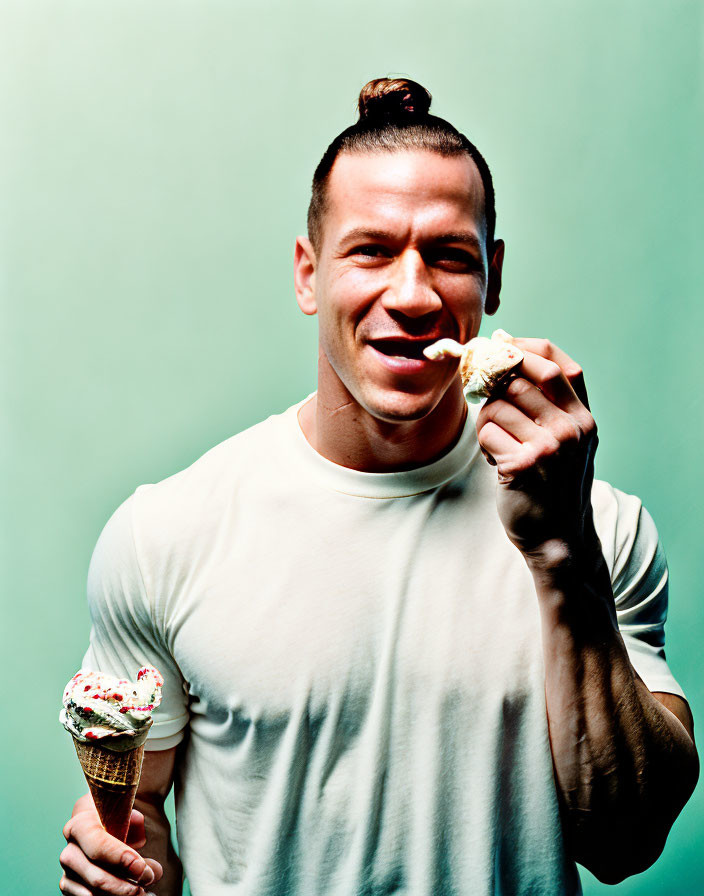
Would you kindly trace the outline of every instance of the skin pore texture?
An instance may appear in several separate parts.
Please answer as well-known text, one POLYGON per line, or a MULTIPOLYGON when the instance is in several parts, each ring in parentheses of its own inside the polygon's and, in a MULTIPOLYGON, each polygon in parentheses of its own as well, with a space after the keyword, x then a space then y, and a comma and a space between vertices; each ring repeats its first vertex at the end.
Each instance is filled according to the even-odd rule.
POLYGON ((316 396, 302 409, 298 419, 309 442, 322 455, 338 464, 375 473, 423 465, 445 453, 457 439, 467 412, 454 359, 433 363, 422 356, 422 348, 442 336, 465 342, 477 334, 483 313, 494 314, 499 304, 503 243, 497 240, 488 258, 485 243, 484 196, 480 174, 469 156, 447 157, 424 151, 371 154, 342 153, 333 165, 328 186, 328 207, 318 259, 308 238, 298 237, 295 254, 295 281, 298 304, 306 314, 318 314, 319 332, 318 390, 316 396))

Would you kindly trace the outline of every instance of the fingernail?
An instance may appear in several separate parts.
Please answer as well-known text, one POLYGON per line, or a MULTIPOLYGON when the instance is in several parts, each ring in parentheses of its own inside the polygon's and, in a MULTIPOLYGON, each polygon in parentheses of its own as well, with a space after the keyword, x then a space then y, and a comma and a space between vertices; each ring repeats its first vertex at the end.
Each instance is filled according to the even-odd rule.
POLYGON ((133 853, 125 853, 122 858, 122 864, 129 871, 130 875, 133 879, 138 880, 147 866, 144 860, 138 856, 135 857, 133 853))
POLYGON ((147 886, 154 882, 154 873, 150 866, 147 865, 144 870, 142 874, 138 880, 138 883, 143 886, 147 886))

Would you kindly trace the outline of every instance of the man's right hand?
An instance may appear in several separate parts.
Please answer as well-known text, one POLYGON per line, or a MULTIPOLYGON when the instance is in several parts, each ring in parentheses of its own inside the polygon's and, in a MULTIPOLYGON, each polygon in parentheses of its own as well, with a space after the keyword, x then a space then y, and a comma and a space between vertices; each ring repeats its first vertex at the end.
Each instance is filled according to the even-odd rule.
POLYGON ((105 894, 117 896, 143 896, 150 886, 163 876, 162 865, 154 859, 143 859, 137 851, 146 844, 144 815, 137 810, 133 810, 126 844, 107 833, 101 824, 90 794, 86 794, 76 802, 71 817, 62 830, 67 844, 60 856, 60 863, 64 872, 59 884, 61 892, 74 896, 95 896, 105 894))

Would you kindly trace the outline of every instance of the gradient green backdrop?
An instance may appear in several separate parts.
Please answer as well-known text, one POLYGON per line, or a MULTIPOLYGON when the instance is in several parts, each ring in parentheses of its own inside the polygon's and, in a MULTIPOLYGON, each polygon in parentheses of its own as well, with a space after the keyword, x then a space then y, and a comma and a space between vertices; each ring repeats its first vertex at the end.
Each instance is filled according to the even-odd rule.
MULTIPOLYGON (((495 323, 519 335, 548 335, 583 364, 601 437, 597 474, 642 497, 659 526, 672 569, 668 657, 699 719, 704 718, 699 638, 704 634, 701 465, 703 408, 701 395, 703 135, 704 3, 670 0, 597 3, 359 2, 354 3, 94 0, 56 2, 25 0, 0 5, 2 102, 0 144, 2 301, 2 656, 6 721, 2 743, 1 891, 26 896, 57 892, 61 828, 84 784, 69 738, 56 721, 62 687, 81 662, 89 628, 84 592, 89 556, 106 517, 138 484, 167 477, 234 432, 287 407, 315 387, 316 325, 297 310, 292 287, 292 243, 304 227, 311 175, 328 142, 354 119, 357 91, 371 77, 403 71, 433 92, 434 108, 477 142, 493 168, 497 190, 498 232, 507 242, 504 301, 495 323), (253 336, 267 337, 264 352, 252 350, 253 336)), ((623 894, 702 894, 704 804, 699 786, 654 869, 619 886, 623 894)), ((586 894, 607 890, 583 873, 586 894)))

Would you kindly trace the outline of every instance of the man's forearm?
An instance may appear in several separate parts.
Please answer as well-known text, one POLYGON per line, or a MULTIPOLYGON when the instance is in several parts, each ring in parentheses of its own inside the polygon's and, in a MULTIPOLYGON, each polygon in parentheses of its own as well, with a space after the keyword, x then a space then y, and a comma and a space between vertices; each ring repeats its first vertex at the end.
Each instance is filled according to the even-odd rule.
POLYGON ((156 859, 163 866, 163 876, 160 880, 149 887, 149 892, 161 896, 181 896, 183 889, 183 875, 181 863, 172 843, 170 825, 165 813, 163 803, 146 801, 138 796, 135 801, 135 808, 144 814, 147 843, 146 852, 150 858, 156 859))
POLYGON ((540 605, 545 666, 548 725, 557 784, 563 802, 567 839, 574 858, 606 882, 614 882, 648 867, 660 853, 672 823, 691 794, 699 774, 695 746, 681 723, 650 694, 633 670, 617 626, 609 573, 596 538, 590 547, 572 550, 557 540, 528 558, 540 605))

